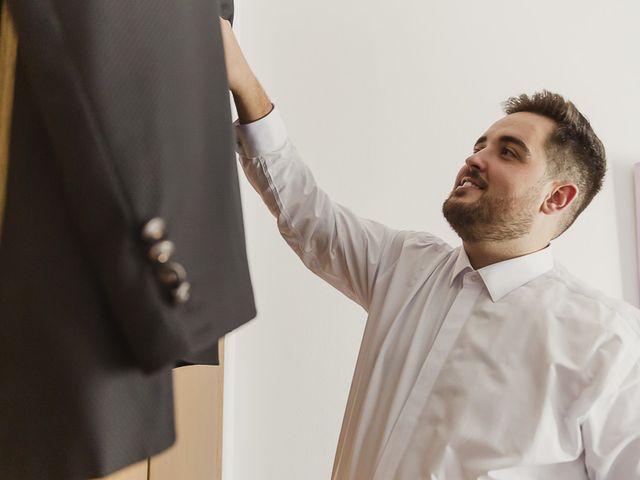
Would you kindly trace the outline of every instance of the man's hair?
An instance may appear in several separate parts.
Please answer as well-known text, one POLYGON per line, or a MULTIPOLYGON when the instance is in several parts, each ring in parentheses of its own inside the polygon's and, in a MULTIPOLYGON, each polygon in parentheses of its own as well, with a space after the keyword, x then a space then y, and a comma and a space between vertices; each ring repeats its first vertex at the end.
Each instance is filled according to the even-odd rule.
POLYGON ((578 186, 579 193, 554 238, 562 234, 588 205, 601 188, 606 170, 605 148, 594 132, 589 122, 571 102, 566 100, 560 95, 545 90, 529 96, 525 94, 509 98, 504 104, 504 110, 507 115, 519 112, 529 112, 544 116, 556 122, 556 127, 547 140, 545 148, 547 159, 546 178, 572 182, 578 186))

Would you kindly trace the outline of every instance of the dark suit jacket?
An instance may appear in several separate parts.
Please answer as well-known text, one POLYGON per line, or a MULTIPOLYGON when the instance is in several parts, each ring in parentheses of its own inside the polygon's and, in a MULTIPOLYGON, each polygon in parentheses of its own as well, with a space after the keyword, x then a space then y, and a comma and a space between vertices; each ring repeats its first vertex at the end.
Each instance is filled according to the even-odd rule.
MULTIPOLYGON (((18 34, 18 55, 5 215, 0 250, 0 477, 8 479, 83 480, 104 475, 163 450, 174 442, 171 367, 179 360, 196 363, 215 363, 218 338, 256 315, 247 266, 225 68, 218 21, 219 5, 212 0, 9 0, 18 34), (188 302, 175 304, 169 288, 159 280, 159 263, 147 258, 151 243, 140 238, 143 225, 154 216, 166 220, 166 235, 177 247, 171 259, 183 266, 192 291, 188 302)), ((227 14, 233 12, 228 2, 223 7, 227 14)))

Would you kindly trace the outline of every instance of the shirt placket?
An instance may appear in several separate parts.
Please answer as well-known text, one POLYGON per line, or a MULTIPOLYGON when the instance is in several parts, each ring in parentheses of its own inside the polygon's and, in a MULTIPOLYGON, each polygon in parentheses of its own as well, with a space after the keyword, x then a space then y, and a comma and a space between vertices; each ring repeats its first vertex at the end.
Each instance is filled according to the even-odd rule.
POLYGON ((421 368, 416 381, 401 412, 382 453, 373 480, 388 480, 394 478, 400 462, 407 448, 420 415, 424 408, 438 376, 461 330, 469 316, 476 301, 483 288, 483 284, 479 275, 475 270, 465 274, 463 278, 463 285, 445 318, 432 347, 421 368))

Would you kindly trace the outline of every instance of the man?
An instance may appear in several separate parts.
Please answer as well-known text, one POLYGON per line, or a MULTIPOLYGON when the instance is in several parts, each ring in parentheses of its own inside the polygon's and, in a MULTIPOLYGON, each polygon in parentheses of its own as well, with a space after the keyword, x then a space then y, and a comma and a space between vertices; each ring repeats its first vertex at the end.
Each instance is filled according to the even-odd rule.
POLYGON ((472 154, 466 159, 443 206, 443 214, 462 239, 463 247, 453 248, 427 232, 396 231, 358 216, 331 201, 316 183, 286 135, 285 127, 244 59, 228 25, 222 25, 229 82, 239 113, 238 137, 241 160, 247 176, 276 218, 281 234, 310 269, 368 310, 368 317, 342 427, 333 470, 333 479, 381 480, 560 479, 640 479, 640 314, 633 307, 610 299, 588 287, 554 263, 549 243, 573 223, 600 188, 605 170, 604 149, 588 123, 573 104, 549 92, 509 99, 505 117, 496 121, 475 143, 472 154))

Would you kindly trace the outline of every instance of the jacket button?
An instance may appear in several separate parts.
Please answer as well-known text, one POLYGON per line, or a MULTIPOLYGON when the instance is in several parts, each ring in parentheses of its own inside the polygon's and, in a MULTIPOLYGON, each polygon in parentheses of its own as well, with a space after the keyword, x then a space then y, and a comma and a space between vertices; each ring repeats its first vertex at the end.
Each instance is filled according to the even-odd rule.
POLYGON ((155 217, 150 220, 143 226, 142 233, 142 240, 149 242, 153 242, 161 240, 165 235, 166 227, 166 223, 161 217, 155 217))
POLYGON ((191 286, 189 282, 183 282, 176 288, 171 290, 172 300, 173 298, 174 303, 180 304, 184 304, 189 300, 191 292, 191 286))
POLYGON ((186 271, 182 265, 176 262, 168 262, 161 265, 158 271, 158 279, 162 284, 171 288, 176 288, 186 281, 186 271))
POLYGON ((150 259, 156 262, 161 263, 166 263, 170 259, 173 254, 175 250, 175 245, 172 241, 168 240, 163 240, 153 244, 149 249, 148 254, 150 259))

